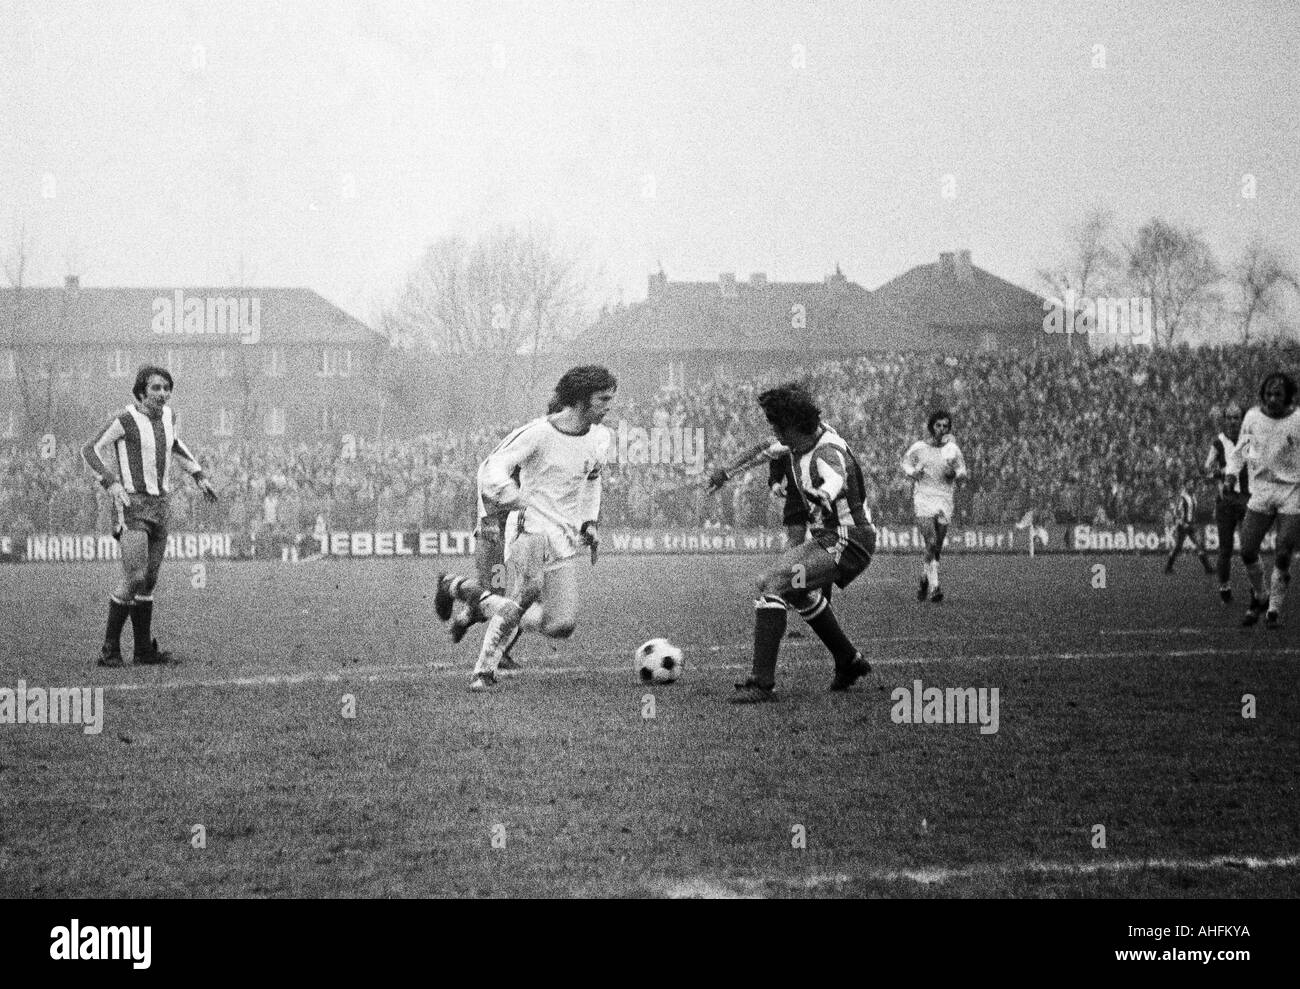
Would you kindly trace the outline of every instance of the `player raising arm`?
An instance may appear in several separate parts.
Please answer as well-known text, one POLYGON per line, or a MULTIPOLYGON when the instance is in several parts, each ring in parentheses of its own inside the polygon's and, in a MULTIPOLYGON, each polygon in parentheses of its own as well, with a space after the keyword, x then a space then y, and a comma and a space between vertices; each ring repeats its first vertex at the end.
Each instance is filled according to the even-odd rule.
POLYGON ((786 629, 788 608, 795 608, 831 652, 836 670, 829 689, 842 692, 872 668, 843 632, 822 591, 835 584, 843 588, 868 566, 876 541, 875 530, 863 501, 863 478, 853 453, 835 431, 821 422, 820 411, 802 385, 788 384, 763 392, 757 399, 784 450, 777 461, 784 482, 787 502, 795 501, 811 523, 812 538, 786 550, 758 580, 752 672, 731 697, 732 704, 755 704, 774 700, 775 673, 781 642, 786 629))
POLYGON ((111 593, 106 632, 98 662, 102 666, 116 667, 124 665, 119 642, 128 614, 133 621, 135 663, 158 664, 174 661, 171 653, 160 650, 151 632, 154 592, 166 547, 168 528, 169 469, 177 459, 202 490, 206 499, 215 502, 218 496, 196 460, 177 434, 174 412, 168 405, 174 381, 167 369, 147 365, 139 370, 133 386, 134 404, 128 406, 82 449, 83 458, 109 493, 121 520, 120 542, 124 576, 111 593))
POLYGON ((608 430, 601 424, 614 398, 618 382, 605 367, 585 366, 568 370, 556 386, 555 400, 562 411, 534 420, 514 432, 488 456, 480 469, 482 497, 499 512, 522 511, 522 531, 506 532, 505 589, 483 587, 478 579, 439 575, 435 606, 442 614, 448 597, 477 604, 490 618, 469 689, 480 693, 493 688, 504 644, 511 642, 518 626, 555 638, 568 638, 575 628, 579 604, 575 560, 580 546, 589 547, 594 561, 598 538, 601 471, 613 444, 608 430))
POLYGON ((918 601, 940 602, 944 599, 939 583, 939 562, 948 527, 952 521, 954 510, 954 493, 957 483, 969 477, 962 453, 950 434, 952 423, 951 416, 945 411, 934 411, 927 420, 928 439, 917 440, 905 453, 901 467, 904 474, 914 482, 913 490, 914 512, 925 546, 922 571, 917 592, 918 601))
POLYGON ((1251 602, 1242 625, 1256 625, 1262 612, 1266 612, 1266 627, 1277 628, 1289 578, 1290 558, 1300 538, 1300 417, 1294 406, 1297 389, 1296 381, 1285 373, 1275 372, 1266 376, 1260 387, 1260 404, 1250 409, 1243 419, 1238 450, 1249 472, 1250 495, 1241 532, 1241 555, 1251 588, 1251 602), (1265 596, 1263 568, 1258 555, 1263 539, 1276 520, 1278 529, 1270 592, 1265 596))

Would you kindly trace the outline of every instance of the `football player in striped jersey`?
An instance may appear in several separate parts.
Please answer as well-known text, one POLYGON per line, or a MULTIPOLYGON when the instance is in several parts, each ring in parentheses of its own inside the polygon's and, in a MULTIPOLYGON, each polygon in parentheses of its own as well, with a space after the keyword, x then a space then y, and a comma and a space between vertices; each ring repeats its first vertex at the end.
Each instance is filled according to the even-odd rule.
POLYGON ((902 472, 913 482, 914 513, 925 547, 921 576, 918 585, 917 600, 939 603, 945 598, 939 584, 939 562, 947 531, 954 515, 954 494, 957 483, 968 478, 968 471, 961 451, 951 435, 952 420, 948 412, 940 410, 931 413, 927 421, 928 438, 916 441, 905 453, 901 465, 902 472))
MULTIPOLYGON (((823 592, 833 584, 844 588, 868 566, 876 543, 876 532, 864 500, 864 481, 855 457, 843 439, 821 420, 820 410, 803 386, 791 383, 767 390, 757 398, 779 442, 750 452, 760 459, 776 459, 787 506, 786 519, 807 517, 811 531, 810 538, 787 549, 758 580, 752 672, 731 697, 732 704, 753 704, 774 701, 775 674, 781 641, 785 633, 788 609, 795 609, 833 654, 835 672, 829 689, 843 692, 871 670, 870 664, 845 635, 823 592)), ((709 485, 715 489, 725 482, 732 468, 721 468, 710 474, 709 485)))
POLYGON ((132 619, 135 663, 156 664, 174 661, 171 653, 160 650, 151 630, 154 593, 167 542, 169 473, 173 460, 192 476, 208 501, 215 502, 218 496, 198 462, 178 436, 175 415, 168 404, 174 387, 171 374, 164 368, 146 365, 137 372, 132 391, 135 401, 116 416, 82 450, 83 459, 110 494, 118 515, 124 576, 111 593, 105 638, 98 661, 100 665, 114 667, 124 665, 119 640, 128 615, 132 619))
POLYGON ((1250 495, 1241 531, 1241 556, 1251 587, 1251 604, 1241 624, 1253 626, 1264 612, 1266 627, 1277 628, 1289 578, 1290 557, 1300 541, 1300 416, 1295 407, 1297 384, 1289 374, 1274 372, 1266 376, 1260 387, 1260 404, 1250 409, 1243 418, 1238 451, 1249 471, 1250 495), (1265 594, 1263 567, 1259 557, 1262 540, 1276 520, 1278 529, 1271 586, 1265 594))
POLYGON ((1234 537, 1244 518, 1250 494, 1248 471, 1240 455, 1239 446, 1243 414, 1241 406, 1232 401, 1225 407, 1222 417, 1223 429, 1212 443, 1204 467, 1211 480, 1217 482, 1215 516, 1218 532, 1217 576, 1221 600, 1226 604, 1232 602, 1231 577, 1231 564, 1234 547, 1234 537))
POLYGON ((1179 485, 1179 494, 1171 507, 1174 527, 1171 542, 1171 548, 1164 570, 1166 574, 1172 573, 1174 564, 1186 540, 1191 542, 1206 574, 1213 573, 1204 541, 1203 530, 1197 519, 1197 505, 1190 480, 1184 478, 1179 485))

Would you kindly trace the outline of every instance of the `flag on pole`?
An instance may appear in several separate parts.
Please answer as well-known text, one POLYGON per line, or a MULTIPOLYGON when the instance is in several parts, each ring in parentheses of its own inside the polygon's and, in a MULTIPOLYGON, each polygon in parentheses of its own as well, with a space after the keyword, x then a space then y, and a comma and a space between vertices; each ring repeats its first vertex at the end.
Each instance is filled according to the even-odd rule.
POLYGON ((1034 513, 1031 508, 1016 525, 1017 529, 1029 529, 1029 554, 1032 559, 1034 557, 1035 547, 1034 513))

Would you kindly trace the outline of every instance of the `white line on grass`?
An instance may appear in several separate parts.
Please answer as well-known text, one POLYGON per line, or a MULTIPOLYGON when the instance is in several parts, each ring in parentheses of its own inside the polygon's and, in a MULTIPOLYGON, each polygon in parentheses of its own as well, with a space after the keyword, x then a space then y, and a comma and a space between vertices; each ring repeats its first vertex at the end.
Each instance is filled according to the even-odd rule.
MULTIPOLYGON (((433 677, 469 677, 471 670, 468 662, 462 665, 439 662, 418 665, 358 666, 348 670, 311 671, 226 678, 103 684, 104 690, 128 692, 133 691, 286 686, 305 684, 353 682, 410 681, 433 677)), ((907 658, 871 658, 873 667, 924 665, 942 663, 1037 662, 1148 658, 1179 659, 1212 656, 1290 656, 1300 654, 1300 648, 1258 649, 1206 649, 1189 650, 1033 653, 1014 653, 968 656, 923 656, 907 658)), ((595 665, 533 666, 524 662, 523 675, 546 676, 593 673, 612 673, 631 678, 630 665, 595 665)), ((750 663, 709 662, 694 665, 688 660, 686 676, 696 667, 708 670, 741 671, 750 669, 750 663)), ((829 667, 829 656, 815 660, 785 662, 784 668, 829 667)), ((748 649, 748 643, 737 643, 726 647, 710 647, 715 652, 748 649)), ((820 646, 817 642, 796 640, 789 647, 820 646)), ((592 657, 610 659, 622 656, 622 652, 610 652, 592 657)))
POLYGON ((777 876, 764 879, 695 877, 685 880, 654 884, 653 890, 671 898, 752 898, 760 896, 770 886, 810 890, 826 886, 843 886, 857 878, 869 882, 896 883, 902 881, 925 885, 936 885, 956 880, 1034 874, 1094 876, 1099 873, 1131 873, 1151 870, 1172 871, 1184 870, 1203 871, 1226 869, 1256 870, 1300 867, 1300 854, 1269 858, 1237 854, 1195 859, 1125 859, 1090 862, 1047 862, 1035 860, 1006 863, 986 863, 954 868, 939 867, 889 870, 873 870, 856 877, 844 874, 781 877, 777 876))

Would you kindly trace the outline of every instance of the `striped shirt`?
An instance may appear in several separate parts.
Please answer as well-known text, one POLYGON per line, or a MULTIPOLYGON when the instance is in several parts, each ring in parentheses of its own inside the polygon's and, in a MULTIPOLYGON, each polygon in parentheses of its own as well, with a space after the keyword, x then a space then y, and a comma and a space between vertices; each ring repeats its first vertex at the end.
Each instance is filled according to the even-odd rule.
POLYGON ((152 419, 132 404, 114 417, 97 438, 83 448, 83 458, 106 488, 118 480, 129 494, 163 496, 169 493, 168 475, 174 459, 179 461, 183 469, 200 481, 203 472, 195 457, 177 435, 175 416, 170 406, 164 406, 158 419, 152 419), (110 453, 117 475, 109 464, 110 453))
POLYGON ((1175 522, 1180 525, 1188 526, 1194 524, 1197 507, 1194 496, 1186 491, 1182 491, 1174 504, 1175 522))
POLYGON ((799 516, 808 518, 814 530, 846 532, 851 527, 872 527, 871 513, 866 505, 863 477, 855 456, 837 432, 824 424, 812 448, 797 457, 787 453, 777 462, 785 475, 786 517, 799 516), (819 491, 826 497, 830 510, 809 500, 804 491, 819 491))

